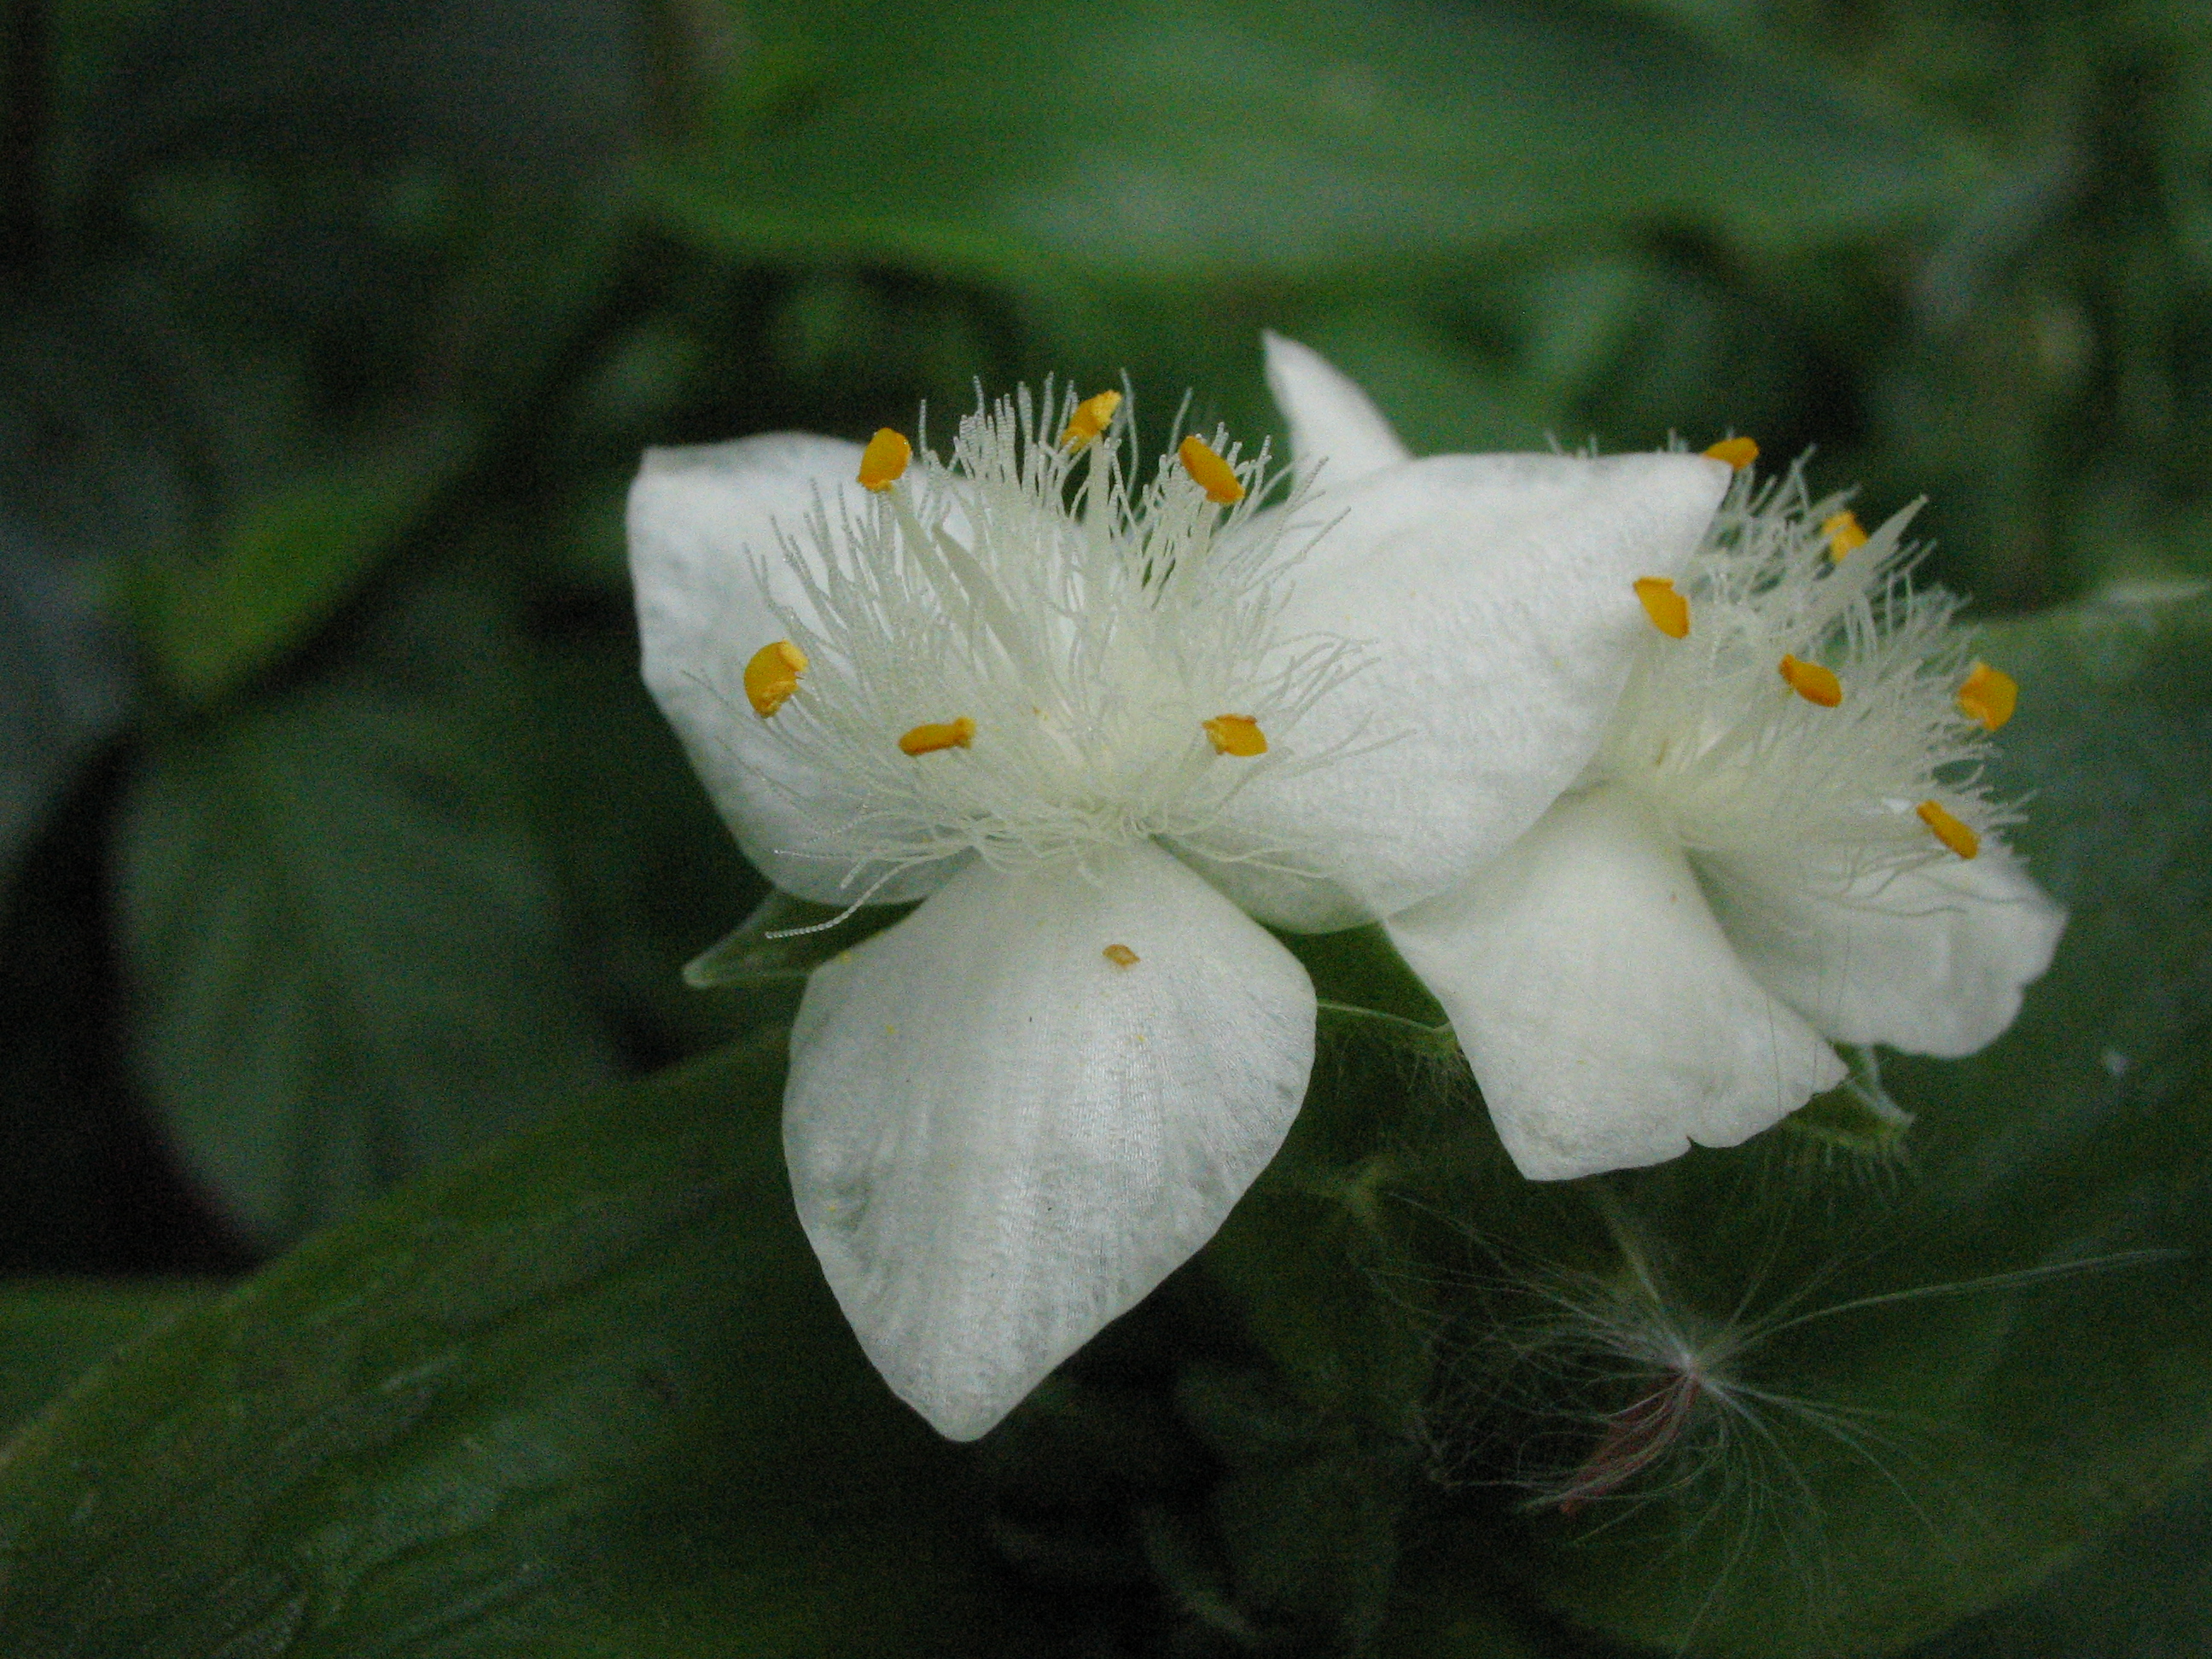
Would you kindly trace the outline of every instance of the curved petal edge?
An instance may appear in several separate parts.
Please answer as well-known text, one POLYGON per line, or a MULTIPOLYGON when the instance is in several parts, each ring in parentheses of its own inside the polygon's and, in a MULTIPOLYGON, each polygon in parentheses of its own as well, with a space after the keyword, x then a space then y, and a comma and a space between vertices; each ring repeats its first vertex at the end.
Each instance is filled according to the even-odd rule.
POLYGON ((1202 1247, 1276 1152, 1302 1102, 1312 1063, 1316 1003, 1306 971, 1281 945, 1170 856, 1148 842, 1102 856, 1089 872, 1063 866, 1015 875, 971 865, 904 921, 816 971, 793 1028, 784 1138, 798 1212, 832 1288, 869 1357, 891 1388, 951 1439, 970 1440, 988 1431, 1055 1366, 1202 1247))
POLYGON ((1666 1161, 1696 1144, 1724 1147, 1747 1139, 1844 1078, 1844 1066, 1802 1018, 1766 993, 1736 959, 1685 859, 1638 805, 1616 789, 1601 787, 1559 802, 1527 837, 1455 892, 1389 921, 1391 939, 1449 1012, 1505 1148, 1528 1178, 1559 1179, 1666 1161))

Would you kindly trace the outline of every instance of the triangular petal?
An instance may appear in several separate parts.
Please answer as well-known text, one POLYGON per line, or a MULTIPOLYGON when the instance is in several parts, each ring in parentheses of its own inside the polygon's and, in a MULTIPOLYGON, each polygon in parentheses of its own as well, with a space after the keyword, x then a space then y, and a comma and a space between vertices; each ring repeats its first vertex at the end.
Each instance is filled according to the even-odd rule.
POLYGON ((1535 1179, 1564 1178, 1664 1161, 1697 1144, 1729 1146, 1747 1139, 1843 1079, 1844 1066, 1803 1020, 1766 993, 1735 958, 1683 856, 1639 806, 1616 789, 1602 787, 1562 801, 1516 846, 1454 893, 1390 920, 1390 938, 1448 1012, 1505 1146, 1523 1174, 1535 1179))
MULTIPOLYGON (((1530 827, 1590 760, 1650 623, 1634 591, 1638 577, 1677 575, 1699 542, 1729 480, 1726 465, 1693 455, 1642 454, 1596 459, 1530 454, 1430 458, 1376 475, 1346 495, 1322 495, 1313 510, 1331 526, 1297 568, 1282 623, 1291 649, 1319 635, 1366 642, 1370 659, 1285 734, 1286 759, 1334 756, 1309 771, 1288 765, 1253 781, 1199 853, 1300 865, 1330 878, 1349 897, 1351 910, 1379 918, 1444 890, 1530 827)), ((1264 919, 1292 927, 1310 925, 1255 879, 1247 892, 1232 874, 1224 883, 1264 919)))
MULTIPOLYGON (((629 495, 628 518, 630 562, 643 649, 643 676, 744 852, 779 888, 817 902, 847 904, 869 893, 878 872, 805 855, 820 825, 850 820, 866 805, 836 777, 774 741, 745 699, 742 676, 752 653, 786 634, 776 608, 805 621, 814 611, 795 568, 781 550, 786 540, 805 546, 809 517, 823 508, 834 534, 848 508, 857 517, 866 499, 857 483, 860 447, 830 438, 787 432, 693 447, 649 450, 629 495)), ((950 872, 944 864, 902 872, 872 893, 878 903, 910 900, 933 890, 950 872)))
POLYGON ((1059 1363, 1204 1244, 1278 1148, 1303 1098, 1312 1059, 1316 1002, 1306 971, 1277 942, 1168 855, 1148 843, 1101 857, 1088 872, 1063 866, 1016 875, 972 864, 906 920, 816 971, 794 1025, 784 1137, 799 1213, 830 1284, 866 1352, 893 1389, 951 1438, 972 1439, 994 1425, 1059 1363))
POLYGON ((1302 476, 1322 465, 1320 481, 1326 488, 1342 489, 1378 471, 1409 460, 1410 453, 1363 389, 1310 348, 1268 331, 1262 334, 1267 383, 1289 428, 1293 461, 1302 476))
POLYGON ((2010 853, 1991 836, 1971 861, 1949 858, 1915 868, 1849 879, 1812 870, 1778 870, 1739 860, 1699 859, 1698 866, 1716 912, 1738 953, 1759 981, 1832 1040, 1946 1057, 1973 1054, 2008 1028, 2020 1009, 2022 989, 2047 969, 2066 922, 2065 912, 2044 895, 2010 853))

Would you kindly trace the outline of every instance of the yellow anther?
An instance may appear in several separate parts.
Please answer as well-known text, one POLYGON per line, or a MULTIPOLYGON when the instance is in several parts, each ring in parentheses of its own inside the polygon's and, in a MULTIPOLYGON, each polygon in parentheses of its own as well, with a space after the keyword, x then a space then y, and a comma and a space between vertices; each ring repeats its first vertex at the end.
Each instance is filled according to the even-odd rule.
POLYGON ((1840 563, 1851 553, 1866 544, 1869 538, 1853 511, 1846 508, 1823 520, 1821 529, 1826 539, 1831 560, 1840 563))
POLYGON ((747 697, 755 713, 763 720, 772 716, 798 689, 799 678, 808 665, 808 659, 798 647, 787 641, 778 641, 759 649, 748 662, 742 678, 747 697))
POLYGON ((1118 967, 1125 969, 1136 965, 1141 958, 1126 945, 1116 943, 1105 946, 1103 952, 1105 957, 1118 967))
POLYGON ((1636 580, 1634 589, 1652 625, 1668 637, 1678 640, 1686 637, 1691 628, 1688 600, 1677 592, 1670 579, 1647 577, 1636 580))
POLYGON ((1066 448, 1079 450, 1102 434, 1109 425, 1122 399, 1122 394, 1116 391, 1106 391, 1083 401, 1077 405, 1062 434, 1061 442, 1066 448))
POLYGON ((969 748, 977 726, 972 719, 963 716, 948 723, 925 723, 913 727, 898 739, 898 747, 908 756, 919 756, 957 747, 969 748))
POLYGON ((1836 708, 1842 701, 1842 690, 1837 677, 1828 669, 1818 664, 1803 661, 1786 653, 1778 664, 1778 671, 1783 679, 1802 698, 1822 708, 1836 708))
POLYGON ((1255 719, 1243 715, 1225 714, 1206 720, 1202 724, 1215 750, 1219 753, 1238 757, 1251 757, 1264 754, 1267 749, 1267 741, 1255 719))
POLYGON ((1972 860, 1978 854, 1979 840, 1976 833, 1933 799, 1923 801, 1916 809, 1917 814, 1942 844, 1963 860, 1972 860))
POLYGON ((2015 710, 2018 691, 2017 683, 2008 675, 1977 659, 1971 672, 1957 694, 1957 704, 1961 713, 1992 732, 2001 727, 2011 718, 2015 710))
POLYGON ((1226 461, 1200 439, 1194 435, 1183 438, 1177 454, 1187 472, 1212 502, 1229 506, 1243 500, 1247 491, 1226 461))
POLYGON ((1716 443, 1703 452, 1706 457, 1726 463, 1733 469, 1741 470, 1752 465, 1759 456, 1759 449, 1755 441, 1747 436, 1739 436, 1727 439, 1716 443))
POLYGON ((878 428, 864 450, 857 481, 871 491, 879 492, 887 489, 904 473, 911 459, 912 449, 908 439, 893 428, 878 428))

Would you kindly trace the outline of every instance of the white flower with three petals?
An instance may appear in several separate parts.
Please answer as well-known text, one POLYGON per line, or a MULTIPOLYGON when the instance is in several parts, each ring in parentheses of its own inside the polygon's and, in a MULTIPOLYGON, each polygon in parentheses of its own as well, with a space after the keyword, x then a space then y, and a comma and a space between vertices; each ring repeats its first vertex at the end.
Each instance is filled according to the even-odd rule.
POLYGON ((2001 672, 1969 659, 1950 595, 1910 586, 1909 507, 1869 535, 1839 499, 1812 501, 1799 471, 1758 488, 1745 470, 1683 575, 1639 583, 1653 624, 1603 741, 1577 786, 1512 848, 1448 893, 1389 919, 1390 938, 1445 1007, 1502 1139, 1523 1175, 1559 1179, 1662 1161, 1698 1145, 1738 1144, 1844 1079, 1832 1042, 1953 1058, 1978 1050, 2011 1025, 2026 986, 2048 968, 2066 920, 1996 836, 2013 815, 1991 803, 1978 776, 1990 733, 2011 716, 2016 688, 2001 672))
POLYGON ((1056 1364, 1200 1247, 1281 1145, 1311 1069, 1316 1000, 1304 969, 1264 927, 1320 932, 1392 916, 1454 892, 1529 831, 1594 761, 1650 629, 1634 582, 1683 578, 1730 480, 1725 465, 1692 455, 1409 457, 1358 389, 1304 347, 1270 338, 1269 379, 1289 420, 1300 481, 1289 503, 1261 508, 1266 465, 1189 441, 1141 491, 1127 483, 1113 398, 997 404, 963 420, 951 459, 790 434, 647 454, 629 515, 646 678, 743 848, 780 889, 832 904, 923 900, 910 916, 815 971, 794 1024, 785 1109, 786 1152, 801 1223, 864 1349, 895 1390, 952 1438, 984 1433, 1056 1364))

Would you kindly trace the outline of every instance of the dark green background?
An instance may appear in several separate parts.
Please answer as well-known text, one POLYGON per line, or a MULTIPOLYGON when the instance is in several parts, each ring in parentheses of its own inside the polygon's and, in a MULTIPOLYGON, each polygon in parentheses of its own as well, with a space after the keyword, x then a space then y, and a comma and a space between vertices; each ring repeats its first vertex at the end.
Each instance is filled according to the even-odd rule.
POLYGON ((2142 1656, 2185 1650, 2212 1624, 2212 1328, 2206 1308, 2212 710, 2212 19, 2198 3, 1475 3, 743 4, 718 0, 14 0, 0 153, 0 1411, 22 1422, 134 1332, 167 1327, 94 1374, 0 1459, 0 1650, 26 1655, 1379 1652, 1515 1656, 1632 1650, 2142 1656), (974 1450, 943 1447, 881 1390, 837 1321, 789 1217, 774 1131, 790 960, 696 994, 678 973, 762 897, 636 682, 619 512, 641 447, 793 427, 853 437, 1047 374, 1134 387, 1140 424, 1161 431, 1182 396, 1245 434, 1271 430, 1256 347, 1263 326, 1307 340, 1363 380, 1418 451, 1756 437, 1879 516, 1926 493, 1930 575, 1969 592, 2024 694, 1999 782, 2031 800, 2021 845, 2075 921, 2015 1032, 1972 1061, 1882 1067, 1917 1125, 1899 1160, 1796 1132, 1602 1182, 1532 1190, 1510 1175, 1419 992, 1362 939, 1310 949, 1331 1012, 1314 1097, 1285 1154, 1207 1253, 974 1450), (1839 1313, 1747 1350, 1746 1381, 1796 1401, 1578 1518, 1519 1505, 1583 1454, 1636 1379, 1571 1313, 1619 1276, 1624 1238, 1667 1264, 1656 1318, 1691 1329, 2088 1261, 2094 1269, 1839 1313))

